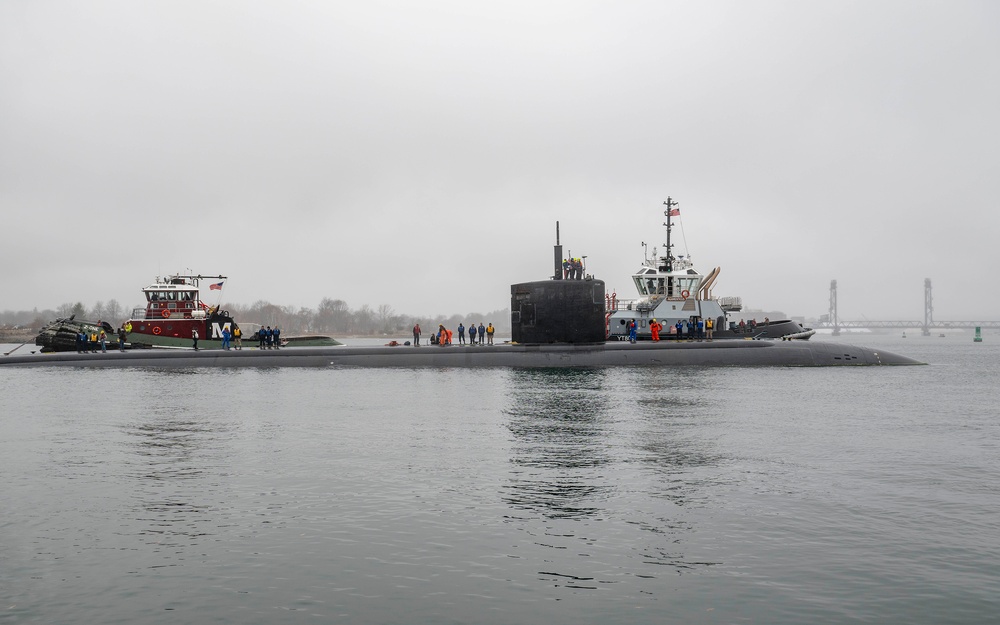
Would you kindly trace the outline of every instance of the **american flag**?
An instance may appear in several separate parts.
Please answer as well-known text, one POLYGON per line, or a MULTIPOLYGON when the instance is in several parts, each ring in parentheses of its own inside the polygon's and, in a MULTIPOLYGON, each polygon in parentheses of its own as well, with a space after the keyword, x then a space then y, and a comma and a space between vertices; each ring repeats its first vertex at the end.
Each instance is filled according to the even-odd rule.
POLYGON ((211 284, 209 287, 210 290, 222 290, 223 285, 224 283, 222 282, 218 282, 220 283, 211 284))
POLYGON ((674 208, 676 209, 671 209, 669 212, 669 216, 673 217, 675 216, 679 216, 680 214, 680 209, 678 208, 674 208))

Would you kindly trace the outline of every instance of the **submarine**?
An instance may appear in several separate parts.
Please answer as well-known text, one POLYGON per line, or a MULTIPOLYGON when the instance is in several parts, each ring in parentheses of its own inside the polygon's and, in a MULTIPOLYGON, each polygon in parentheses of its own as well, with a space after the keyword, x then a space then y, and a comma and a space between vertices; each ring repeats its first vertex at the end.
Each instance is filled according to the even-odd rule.
MULTIPOLYGON (((564 258, 557 223, 553 273, 548 279, 511 284, 511 342, 493 345, 416 345, 287 347, 275 350, 246 348, 241 350, 170 348, 155 348, 99 353, 58 352, 0 357, 0 367, 56 366, 106 368, 140 367, 169 369, 263 367, 475 368, 494 367, 535 368, 564 368, 634 366, 659 367, 697 366, 710 367, 807 367, 920 365, 924 362, 875 348, 803 340, 802 327, 782 327, 783 336, 747 335, 729 332, 716 339, 677 336, 659 341, 647 329, 634 340, 625 340, 612 325, 623 313, 655 322, 649 302, 696 309, 704 304, 684 292, 655 294, 635 304, 614 301, 606 295, 605 284, 564 258)), ((710 299, 707 287, 698 279, 704 299, 710 299)))
POLYGON ((616 342, 585 344, 556 343, 525 345, 512 343, 489 346, 451 346, 293 347, 276 350, 193 350, 169 348, 88 353, 62 352, 0 357, 0 367, 27 366, 43 367, 58 366, 105 368, 144 367, 168 369, 238 367, 323 367, 420 368, 424 367, 457 368, 495 367, 546 368, 630 366, 701 366, 710 367, 785 366, 912 365, 925 364, 913 359, 878 349, 820 342, 780 341, 763 339, 663 344, 616 342))

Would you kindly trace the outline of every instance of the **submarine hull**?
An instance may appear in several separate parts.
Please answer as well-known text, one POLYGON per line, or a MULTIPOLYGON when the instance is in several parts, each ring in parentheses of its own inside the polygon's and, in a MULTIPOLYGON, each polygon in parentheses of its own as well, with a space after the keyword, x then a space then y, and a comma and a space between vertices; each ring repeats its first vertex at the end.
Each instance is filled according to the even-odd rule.
POLYGON ((254 367, 453 367, 462 368, 497 367, 552 368, 625 366, 707 366, 867 366, 924 364, 910 358, 878 349, 831 343, 759 340, 728 340, 708 342, 667 342, 528 345, 395 347, 304 347, 279 350, 204 350, 158 349, 90 354, 64 352, 0 358, 0 366, 143 367, 172 369, 183 368, 254 367))

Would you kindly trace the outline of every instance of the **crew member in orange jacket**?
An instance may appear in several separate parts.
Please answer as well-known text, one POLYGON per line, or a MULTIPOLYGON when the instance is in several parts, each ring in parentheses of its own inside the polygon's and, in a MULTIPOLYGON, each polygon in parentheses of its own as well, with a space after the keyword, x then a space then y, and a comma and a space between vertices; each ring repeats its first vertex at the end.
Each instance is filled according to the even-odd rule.
POLYGON ((657 319, 652 319, 650 326, 652 341, 660 341, 659 333, 662 327, 656 320, 657 319))

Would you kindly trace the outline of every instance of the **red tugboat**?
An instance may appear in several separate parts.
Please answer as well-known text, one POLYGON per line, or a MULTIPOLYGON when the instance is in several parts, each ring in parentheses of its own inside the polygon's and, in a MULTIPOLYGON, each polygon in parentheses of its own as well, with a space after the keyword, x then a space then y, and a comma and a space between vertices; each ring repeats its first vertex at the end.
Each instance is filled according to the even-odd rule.
POLYGON ((219 310, 218 306, 210 307, 201 300, 199 284, 203 280, 212 280, 209 289, 221 291, 227 276, 173 275, 163 279, 157 278, 155 283, 142 289, 147 302, 146 307, 134 309, 130 318, 125 325, 129 342, 133 348, 150 347, 191 347, 193 343, 193 331, 197 330, 199 338, 198 348, 221 348, 223 329, 232 333, 239 327, 227 311, 219 310))

